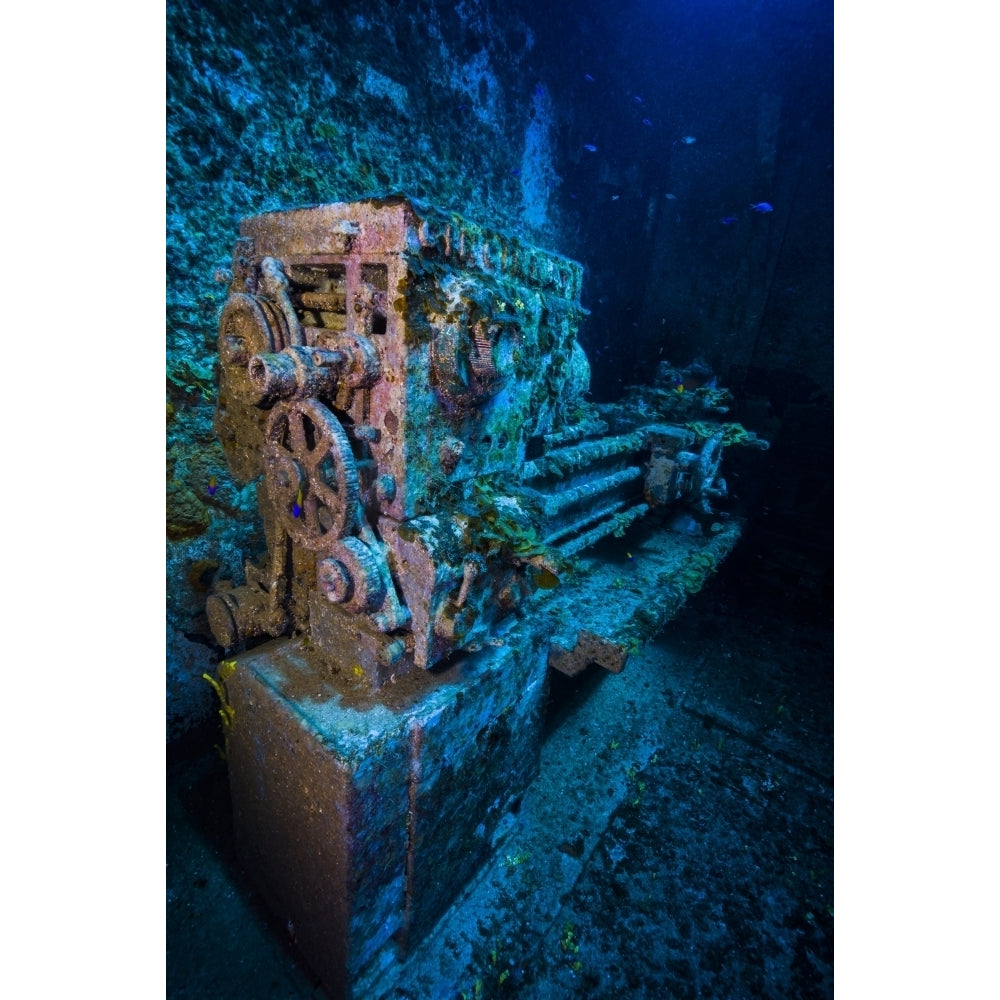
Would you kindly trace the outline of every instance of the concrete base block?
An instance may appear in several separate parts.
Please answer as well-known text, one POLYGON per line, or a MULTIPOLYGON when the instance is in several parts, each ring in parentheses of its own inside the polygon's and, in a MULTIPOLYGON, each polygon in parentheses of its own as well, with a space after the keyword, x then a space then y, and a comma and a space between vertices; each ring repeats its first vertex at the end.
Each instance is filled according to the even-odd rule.
POLYGON ((334 666, 311 651, 306 639, 278 640, 225 662, 222 670, 230 717, 227 747, 238 850, 243 863, 333 998, 351 998, 358 982, 405 955, 430 930, 491 853, 493 839, 505 815, 537 773, 547 647, 487 647, 436 673, 414 672, 374 698, 362 668, 347 660, 334 666))

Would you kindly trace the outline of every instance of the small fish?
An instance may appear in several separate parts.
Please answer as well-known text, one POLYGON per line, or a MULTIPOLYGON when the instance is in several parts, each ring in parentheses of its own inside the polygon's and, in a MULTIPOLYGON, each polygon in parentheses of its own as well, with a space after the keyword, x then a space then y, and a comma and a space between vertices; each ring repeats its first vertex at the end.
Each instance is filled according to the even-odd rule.
POLYGON ((652 122, 651 120, 647 118, 643 118, 642 123, 644 126, 651 127, 653 123, 652 122))
POLYGON ((522 171, 517 168, 515 168, 510 170, 510 174, 515 177, 520 176, 522 171))
POLYGON ((620 196, 619 194, 615 194, 611 196, 611 201, 615 201, 619 200, 620 196))
POLYGON ((729 226, 734 224, 739 221, 738 216, 734 215, 730 215, 725 217, 720 220, 721 224, 725 226, 729 226))
POLYGON ((667 193, 664 197, 668 200, 677 200, 677 196, 675 194, 671 193, 667 193))
POLYGON ((217 488, 217 480, 215 475, 211 475, 209 479, 207 490, 209 496, 214 496, 216 492, 217 488))
POLYGON ((682 137, 680 141, 682 144, 689 145, 696 143, 696 137, 688 135, 683 137, 682 137))
POLYGON ((634 95, 633 99, 634 99, 635 103, 641 105, 644 103, 642 97, 638 95, 634 95))
POLYGON ((294 518, 299 518, 302 513, 302 509, 303 497, 301 488, 299 488, 296 501, 293 505, 291 511, 294 518))
POLYGON ((628 551, 626 551, 626 555, 629 561, 633 561, 634 557, 632 553, 628 551))
POLYGON ((585 81, 590 82, 590 83, 595 82, 595 78, 589 73, 585 73, 584 76, 585 81))
POLYGON ((598 147, 593 144, 584 144, 582 148, 587 151, 592 153, 597 152, 598 147))
POLYGON ((760 202, 749 206, 751 210, 755 211, 762 214, 766 214, 771 212, 774 210, 772 205, 767 202, 760 202))

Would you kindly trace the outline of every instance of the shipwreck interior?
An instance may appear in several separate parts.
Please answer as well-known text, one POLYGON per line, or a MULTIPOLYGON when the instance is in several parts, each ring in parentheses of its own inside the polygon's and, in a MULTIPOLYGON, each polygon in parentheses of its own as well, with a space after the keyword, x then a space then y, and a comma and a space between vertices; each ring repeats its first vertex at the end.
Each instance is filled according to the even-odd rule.
POLYGON ((725 458, 731 450, 764 453, 770 444, 728 417, 733 397, 706 365, 661 366, 652 382, 610 405, 589 401, 590 364, 577 339, 582 269, 574 262, 409 198, 393 197, 251 216, 241 224, 219 326, 220 377, 215 424, 233 479, 255 484, 267 548, 238 581, 219 580, 206 598, 206 616, 224 657, 207 680, 217 692, 238 859, 263 900, 290 929, 297 950, 331 997, 380 996, 399 980, 406 963, 509 840, 521 802, 539 774, 552 674, 571 680, 589 669, 620 673, 717 569, 739 540, 744 519, 726 509, 725 458))
POLYGON ((730 19, 692 5, 515 4, 262 2, 250 13, 211 0, 168 5, 167 408, 167 994, 172 997, 424 1000, 500 997, 832 996, 832 143, 828 4, 805 2, 805 17, 736 2, 730 19))

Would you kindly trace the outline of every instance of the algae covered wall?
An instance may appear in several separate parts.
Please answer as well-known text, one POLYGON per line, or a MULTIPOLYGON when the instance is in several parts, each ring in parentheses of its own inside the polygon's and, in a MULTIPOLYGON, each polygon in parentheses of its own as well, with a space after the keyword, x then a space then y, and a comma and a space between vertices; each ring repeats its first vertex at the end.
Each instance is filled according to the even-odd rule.
POLYGON ((166 216, 167 284, 167 644, 168 738, 177 736, 212 711, 211 691, 200 675, 218 659, 203 614, 205 596, 215 576, 242 578, 243 562, 262 548, 253 485, 241 489, 231 481, 212 428, 218 318, 227 291, 219 279, 229 265, 240 219, 263 211, 403 192, 549 248, 563 250, 565 227, 551 195, 558 183, 553 162, 554 107, 538 66, 533 31, 504 5, 484 0, 344 3, 329 4, 305 0, 239 5, 221 0, 182 2, 167 3, 167 193, 166 216))

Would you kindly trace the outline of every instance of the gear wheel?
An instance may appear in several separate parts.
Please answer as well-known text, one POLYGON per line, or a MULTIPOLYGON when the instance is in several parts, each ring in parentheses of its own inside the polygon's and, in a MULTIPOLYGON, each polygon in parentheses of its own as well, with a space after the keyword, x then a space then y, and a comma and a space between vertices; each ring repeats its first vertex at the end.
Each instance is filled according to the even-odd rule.
POLYGON ((265 430, 264 462, 266 492, 276 511, 279 522, 296 543, 314 552, 328 552, 356 523, 360 494, 358 472, 347 435, 334 413, 316 399, 285 401, 275 405, 268 418, 265 430))
POLYGON ((379 563, 375 554, 358 537, 347 537, 336 543, 328 556, 317 563, 317 585, 331 602, 339 603, 347 611, 355 613, 374 611, 382 605, 386 596, 386 588, 380 572, 379 563))

